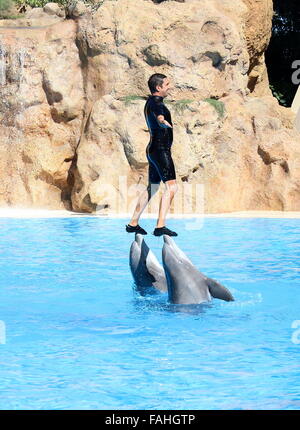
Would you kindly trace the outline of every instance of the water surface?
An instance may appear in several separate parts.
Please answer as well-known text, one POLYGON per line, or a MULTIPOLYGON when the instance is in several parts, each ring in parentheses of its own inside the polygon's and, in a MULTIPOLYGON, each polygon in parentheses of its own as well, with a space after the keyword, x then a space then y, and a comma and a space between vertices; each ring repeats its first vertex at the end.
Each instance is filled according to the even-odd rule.
MULTIPOLYGON (((0 344, 0 409, 300 409, 300 345, 293 321, 300 320, 300 244, 298 219, 206 218, 200 230, 188 230, 186 220, 169 219, 167 225, 181 234, 174 240, 202 272, 224 284, 233 294, 236 300, 229 303, 214 299, 210 305, 192 306, 169 305, 166 293, 144 298, 135 293, 128 261, 129 249, 134 236, 125 232, 124 227, 128 220, 91 217, 76 218, 0 219, 0 318, 6 326, 6 344, 0 344)), ((148 232, 145 240, 160 262, 163 239, 151 236, 155 222, 149 218, 139 222, 148 232)))

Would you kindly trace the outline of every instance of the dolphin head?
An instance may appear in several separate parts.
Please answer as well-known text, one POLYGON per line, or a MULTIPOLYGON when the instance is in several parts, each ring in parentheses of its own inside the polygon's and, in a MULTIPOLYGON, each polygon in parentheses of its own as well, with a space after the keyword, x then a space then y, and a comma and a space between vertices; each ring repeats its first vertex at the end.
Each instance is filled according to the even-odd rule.
POLYGON ((145 288, 150 287, 155 280, 152 275, 148 272, 146 264, 146 260, 149 249, 147 245, 144 241, 142 234, 135 234, 135 240, 132 242, 130 250, 129 262, 131 271, 136 284, 138 287, 145 288))
POLYGON ((144 240, 143 235, 136 233, 135 235, 135 239, 132 243, 130 250, 129 262, 131 271, 136 285, 140 293, 144 294, 147 293, 155 292, 155 290, 162 291, 167 291, 167 285, 164 271, 157 259, 144 240))
POLYGON ((175 258, 178 259, 179 262, 183 262, 184 261, 189 264, 193 265, 193 263, 191 261, 177 245, 173 239, 169 236, 167 235, 163 235, 164 244, 166 244, 166 250, 168 245, 169 247, 169 249, 173 251, 172 252, 175 258))
POLYGON ((164 243, 162 253, 162 259, 167 281, 169 299, 171 303, 180 304, 197 304, 212 300, 207 286, 205 282, 205 277, 197 269, 183 252, 175 243, 173 239, 167 235, 163 235, 164 243))
POLYGON ((138 245, 140 247, 142 246, 144 239, 143 235, 138 233, 136 233, 135 236, 135 241, 138 245))

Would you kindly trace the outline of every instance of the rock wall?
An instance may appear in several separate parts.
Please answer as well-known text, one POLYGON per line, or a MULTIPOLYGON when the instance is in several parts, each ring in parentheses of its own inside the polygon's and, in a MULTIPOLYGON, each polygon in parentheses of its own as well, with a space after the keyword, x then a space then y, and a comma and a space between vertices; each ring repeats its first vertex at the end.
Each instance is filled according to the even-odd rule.
POLYGON ((80 60, 75 42, 76 34, 76 22, 69 20, 42 27, 6 28, 0 27, 0 68, 1 72, 0 123, 1 138, 0 143, 1 159, 0 206, 36 207, 59 209, 71 209, 70 198, 71 191, 68 182, 69 172, 81 134, 85 98, 80 60))
POLYGON ((2 80, 4 59, 6 82, 1 85, 1 146, 2 158, 1 205, 59 208, 65 207, 74 211, 108 213, 112 210, 125 212, 137 195, 128 191, 135 184, 147 184, 147 162, 145 151, 149 137, 143 114, 145 98, 150 93, 146 82, 152 73, 164 73, 172 80, 173 92, 165 101, 171 111, 174 127, 174 142, 172 148, 180 194, 186 184, 204 184, 204 211, 211 213, 239 210, 300 210, 299 133, 294 126, 295 115, 291 110, 280 106, 269 90, 264 54, 271 36, 272 1, 268 0, 204 1, 196 0, 155 2, 148 0, 139 0, 138 13, 136 0, 105 0, 98 9, 87 9, 80 3, 69 19, 59 18, 59 22, 39 29, 23 29, 22 50, 12 47, 20 37, 20 30, 0 29, 2 80), (11 66, 13 57, 24 49, 29 61, 21 60, 22 72, 11 66), (8 78, 10 68, 16 72, 16 80, 8 78))
POLYGON ((248 73, 248 87, 256 96, 267 95, 272 95, 270 90, 267 71, 264 54, 268 46, 271 37, 273 10, 273 1, 271 0, 258 1, 252 0, 243 0, 248 9, 244 17, 244 32, 247 43, 247 49, 250 61, 248 73))

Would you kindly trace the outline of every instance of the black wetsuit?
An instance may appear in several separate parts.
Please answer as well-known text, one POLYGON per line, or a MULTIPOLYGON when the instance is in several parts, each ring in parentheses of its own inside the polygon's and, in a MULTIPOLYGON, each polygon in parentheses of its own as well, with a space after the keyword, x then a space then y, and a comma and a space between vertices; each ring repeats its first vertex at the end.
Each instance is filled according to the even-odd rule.
POLYGON ((157 115, 163 115, 165 119, 172 125, 171 116, 170 112, 163 102, 163 96, 150 95, 147 100, 144 109, 144 113, 147 125, 148 125, 150 136, 150 141, 147 146, 146 150, 146 154, 149 164, 149 175, 148 173, 149 183, 160 183, 161 179, 164 182, 172 179, 176 179, 175 167, 171 155, 171 147, 173 140, 173 129, 167 125, 159 123, 157 119, 157 115))

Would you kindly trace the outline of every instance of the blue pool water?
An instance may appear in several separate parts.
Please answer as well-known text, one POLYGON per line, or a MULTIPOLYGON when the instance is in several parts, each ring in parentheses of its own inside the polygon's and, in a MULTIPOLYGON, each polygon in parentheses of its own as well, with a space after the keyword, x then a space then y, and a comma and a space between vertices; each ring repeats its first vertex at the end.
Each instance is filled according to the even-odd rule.
MULTIPOLYGON (((127 220, 93 217, 41 219, 0 219, 1 236, 0 267, 0 319, 6 327, 6 342, 0 345, 0 409, 300 409, 300 335, 295 325, 300 319, 300 254, 299 219, 268 219, 206 218, 200 230, 188 230, 186 220, 168 219, 168 226, 180 232, 175 242, 203 273, 218 280, 230 289, 237 301, 229 303, 214 299, 210 305, 182 307, 168 304, 166 294, 142 298, 134 290, 128 262, 129 248, 134 237, 123 230, 127 220)), ((163 239, 149 234, 144 238, 160 262, 163 239)), ((140 224, 151 233, 155 220, 145 219, 140 224)))

